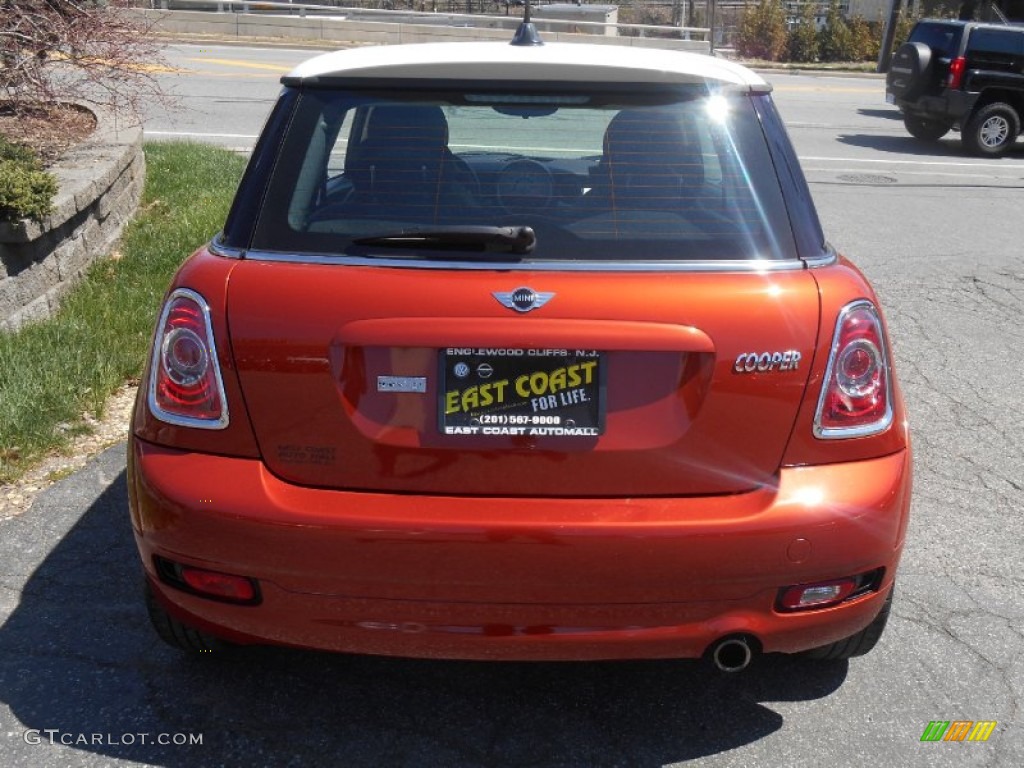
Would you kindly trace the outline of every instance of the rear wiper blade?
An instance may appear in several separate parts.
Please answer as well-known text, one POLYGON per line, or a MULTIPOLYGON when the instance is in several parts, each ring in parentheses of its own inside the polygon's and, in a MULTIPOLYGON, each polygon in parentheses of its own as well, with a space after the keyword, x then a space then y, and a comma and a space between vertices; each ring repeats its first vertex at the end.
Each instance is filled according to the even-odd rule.
POLYGON ((530 226, 487 226, 465 225, 412 228, 399 231, 357 238, 351 242, 356 245, 371 246, 385 246, 415 249, 453 251, 470 254, 491 253, 524 255, 532 252, 536 244, 536 234, 530 226))

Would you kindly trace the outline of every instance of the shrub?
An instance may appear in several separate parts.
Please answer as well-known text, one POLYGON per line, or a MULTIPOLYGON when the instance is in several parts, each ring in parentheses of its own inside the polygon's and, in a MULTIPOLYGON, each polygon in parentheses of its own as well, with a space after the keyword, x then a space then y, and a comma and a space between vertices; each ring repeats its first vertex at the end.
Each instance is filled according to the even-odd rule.
POLYGON ((92 105, 127 111, 140 122, 144 106, 155 99, 167 101, 152 66, 164 62, 158 40, 150 33, 149 23, 131 12, 132 0, 0 0, 0 98, 14 108, 56 102, 84 101, 92 105))
POLYGON ((790 61, 812 63, 817 61, 819 57, 819 47, 816 20, 818 4, 814 2, 805 2, 802 6, 795 26, 790 30, 787 49, 788 58, 790 61))
POLYGON ((873 25, 860 16, 854 16, 848 22, 851 38, 851 53, 854 61, 869 61, 877 59, 880 51, 882 30, 879 25, 873 25))
POLYGON ((842 14, 838 0, 833 0, 828 11, 825 24, 819 33, 819 47, 822 60, 827 61, 850 61, 856 58, 853 39, 850 28, 842 14))
POLYGON ((895 28, 893 38, 893 52, 909 39, 910 34, 917 19, 907 13, 905 9, 900 9, 895 28))
POLYGON ((52 202, 58 188, 57 181, 53 175, 45 171, 33 152, 21 146, 11 143, 0 137, 0 220, 16 221, 26 217, 40 220, 52 210, 52 202))
POLYGON ((785 52, 787 43, 786 14, 780 0, 761 0, 755 5, 746 6, 741 14, 736 46, 737 50, 741 56, 772 61, 780 60, 785 52))
POLYGON ((32 150, 24 146, 8 141, 4 136, 0 135, 0 161, 14 161, 37 169, 41 169, 41 164, 32 150))

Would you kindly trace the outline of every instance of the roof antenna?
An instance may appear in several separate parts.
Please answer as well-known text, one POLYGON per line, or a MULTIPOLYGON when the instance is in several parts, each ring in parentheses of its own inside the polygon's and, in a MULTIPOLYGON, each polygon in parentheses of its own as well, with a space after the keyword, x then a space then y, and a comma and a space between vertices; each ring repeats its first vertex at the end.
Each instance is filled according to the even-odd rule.
POLYGON ((531 0, 525 0, 524 18, 517 30, 510 44, 514 46, 540 46, 544 44, 540 37, 538 32, 531 20, 531 0))

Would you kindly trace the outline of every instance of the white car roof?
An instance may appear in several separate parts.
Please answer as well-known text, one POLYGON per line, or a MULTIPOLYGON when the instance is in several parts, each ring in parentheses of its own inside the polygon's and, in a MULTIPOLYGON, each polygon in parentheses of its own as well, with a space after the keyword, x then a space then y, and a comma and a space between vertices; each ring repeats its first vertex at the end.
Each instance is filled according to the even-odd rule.
POLYGON ((394 45, 343 50, 318 56, 302 63, 281 80, 287 85, 310 84, 326 80, 386 79, 542 82, 553 81, 608 83, 641 83, 662 84, 707 82, 743 90, 767 91, 771 88, 761 77, 741 65, 703 54, 602 44, 551 43, 540 46, 515 46, 500 42, 464 42, 394 45))

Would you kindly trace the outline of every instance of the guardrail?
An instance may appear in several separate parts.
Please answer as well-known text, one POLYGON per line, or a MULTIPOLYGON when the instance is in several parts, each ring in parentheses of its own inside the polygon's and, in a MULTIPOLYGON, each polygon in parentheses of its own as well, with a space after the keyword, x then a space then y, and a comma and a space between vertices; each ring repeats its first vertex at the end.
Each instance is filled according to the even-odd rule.
MULTIPOLYGON (((296 15, 301 18, 313 17, 352 21, 373 21, 435 25, 514 29, 520 22, 519 14, 505 16, 391 9, 376 9, 304 3, 246 0, 149 0, 141 4, 151 9, 164 11, 185 10, 225 13, 296 15)), ((657 38, 708 42, 711 28, 627 23, 552 18, 544 15, 545 5, 534 6, 533 22, 540 30, 549 29, 579 33, 583 30, 608 36, 657 38), (619 35, 620 30, 636 34, 619 35)))

